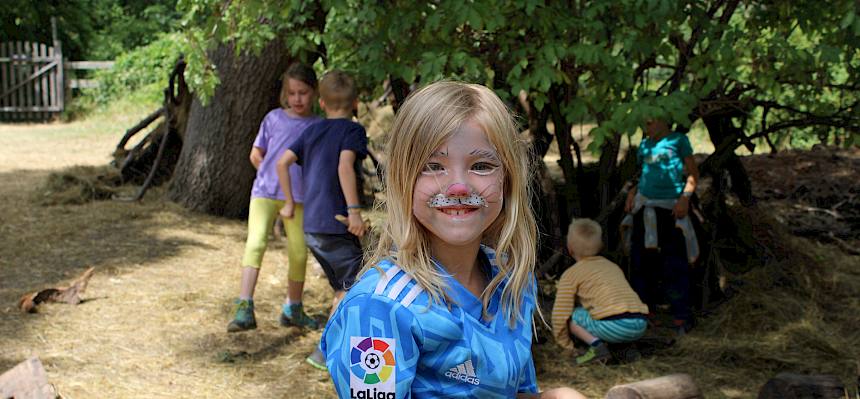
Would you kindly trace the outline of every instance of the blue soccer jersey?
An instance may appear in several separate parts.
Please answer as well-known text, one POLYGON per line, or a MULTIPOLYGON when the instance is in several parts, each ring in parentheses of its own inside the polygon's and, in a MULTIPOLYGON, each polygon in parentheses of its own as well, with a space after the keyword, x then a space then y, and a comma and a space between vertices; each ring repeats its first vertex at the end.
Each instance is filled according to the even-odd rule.
MULTIPOLYGON (((342 398, 431 398, 440 397, 473 398, 510 398, 521 392, 537 393, 535 372, 531 354, 532 316, 535 306, 535 284, 531 283, 521 306, 521 320, 511 329, 506 318, 500 312, 501 293, 507 280, 495 290, 488 308, 492 320, 482 319, 482 302, 451 276, 441 270, 449 287, 448 294, 454 303, 432 304, 429 296, 411 277, 389 260, 379 263, 382 273, 372 268, 350 289, 326 327, 320 344, 338 394, 342 398)), ((482 246, 482 258, 493 277, 498 273, 493 250, 482 246)))

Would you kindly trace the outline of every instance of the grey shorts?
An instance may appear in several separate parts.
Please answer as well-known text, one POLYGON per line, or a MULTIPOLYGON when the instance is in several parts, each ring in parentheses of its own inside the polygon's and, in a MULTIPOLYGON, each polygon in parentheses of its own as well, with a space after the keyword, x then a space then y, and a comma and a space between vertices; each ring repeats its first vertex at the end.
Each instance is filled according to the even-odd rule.
POLYGON ((322 267, 329 281, 330 286, 336 291, 346 290, 354 284, 358 271, 362 268, 363 253, 359 239, 350 233, 340 234, 306 233, 305 237, 306 245, 322 267))

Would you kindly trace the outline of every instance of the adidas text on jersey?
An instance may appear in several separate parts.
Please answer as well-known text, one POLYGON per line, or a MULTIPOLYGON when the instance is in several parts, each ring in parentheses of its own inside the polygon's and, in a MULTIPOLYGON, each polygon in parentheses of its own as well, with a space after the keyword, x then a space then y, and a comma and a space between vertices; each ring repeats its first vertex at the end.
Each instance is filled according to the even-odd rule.
POLYGON ((476 386, 480 384, 480 380, 477 376, 474 369, 471 359, 463 363, 451 368, 445 372, 445 376, 453 379, 471 384, 476 386))

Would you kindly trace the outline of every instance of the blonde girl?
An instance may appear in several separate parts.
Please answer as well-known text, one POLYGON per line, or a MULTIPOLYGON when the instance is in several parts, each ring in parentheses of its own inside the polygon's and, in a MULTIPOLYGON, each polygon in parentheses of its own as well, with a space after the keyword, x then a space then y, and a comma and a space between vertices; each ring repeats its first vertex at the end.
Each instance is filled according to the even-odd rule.
MULTIPOLYGON (((235 302, 234 318, 227 326, 227 332, 237 332, 256 328, 253 297, 261 263, 267 246, 269 232, 273 223, 284 203, 284 195, 280 188, 276 168, 277 161, 290 144, 308 127, 320 121, 320 117, 313 114, 313 103, 316 97, 317 81, 316 74, 310 66, 296 63, 291 65, 283 75, 280 97, 281 107, 270 111, 261 123, 259 132, 254 142, 249 158, 257 173, 252 189, 248 220, 248 234, 242 262, 242 273, 239 298, 235 302)), ((296 202, 295 217, 283 219, 287 234, 289 270, 288 275, 288 293, 279 316, 280 323, 285 326, 297 325, 314 329, 318 328, 317 322, 303 313, 302 296, 307 260, 307 253, 302 226, 302 211, 303 192, 301 167, 295 164, 290 170, 293 196, 296 202)))
MULTIPOLYGON (((477 85, 454 82, 436 82, 412 94, 397 114, 386 151, 388 162, 385 175, 387 216, 378 247, 358 282, 350 289, 326 327, 321 344, 336 390, 341 397, 391 398, 424 397, 530 397, 538 394, 531 352, 532 323, 536 287, 532 269, 535 262, 536 226, 529 204, 527 151, 507 108, 490 89, 477 85)), ((544 393, 541 397, 580 397, 574 390, 562 389, 544 393)))

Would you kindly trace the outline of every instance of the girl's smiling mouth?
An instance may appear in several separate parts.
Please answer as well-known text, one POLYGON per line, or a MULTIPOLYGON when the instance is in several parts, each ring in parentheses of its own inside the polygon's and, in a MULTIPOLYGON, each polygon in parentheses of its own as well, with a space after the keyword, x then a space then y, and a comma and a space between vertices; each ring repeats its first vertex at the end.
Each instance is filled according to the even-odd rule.
POLYGON ((479 209, 478 207, 468 206, 455 206, 451 207, 441 207, 436 209, 450 216, 463 216, 471 213, 479 209))

